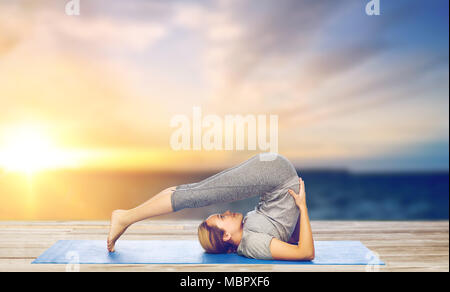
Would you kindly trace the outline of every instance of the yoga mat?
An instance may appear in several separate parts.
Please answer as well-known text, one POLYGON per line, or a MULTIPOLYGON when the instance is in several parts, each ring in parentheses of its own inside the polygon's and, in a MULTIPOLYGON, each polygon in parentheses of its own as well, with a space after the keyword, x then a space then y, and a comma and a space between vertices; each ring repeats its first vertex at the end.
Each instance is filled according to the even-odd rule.
POLYGON ((67 264, 71 263, 90 264, 280 264, 303 265, 385 265, 382 261, 359 241, 315 241, 315 259, 311 261, 285 261, 252 259, 234 254, 209 254, 204 252, 197 240, 148 240, 144 241, 128 240, 119 240, 116 244, 114 253, 109 253, 106 249, 106 241, 102 240, 59 240, 35 260, 32 264, 67 264))

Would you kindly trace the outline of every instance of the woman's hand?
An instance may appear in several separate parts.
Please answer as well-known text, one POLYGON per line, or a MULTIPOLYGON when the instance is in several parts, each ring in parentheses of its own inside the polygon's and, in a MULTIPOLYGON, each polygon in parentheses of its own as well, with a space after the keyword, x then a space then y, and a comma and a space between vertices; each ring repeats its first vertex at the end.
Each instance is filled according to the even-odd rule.
POLYGON ((299 229, 298 244, 292 244, 284 242, 276 238, 273 238, 270 244, 270 251, 273 259, 278 260, 313 260, 315 256, 314 242, 306 204, 306 197, 305 186, 303 181, 300 177, 299 181, 300 187, 298 194, 291 190, 287 190, 294 199, 296 204, 300 210, 300 214, 298 223, 299 229))
POLYGON ((303 178, 299 178, 300 189, 299 190, 299 194, 296 194, 293 190, 289 189, 288 191, 290 195, 294 198, 295 202, 295 203, 300 210, 301 210, 307 207, 306 204, 306 198, 305 185, 303 180, 301 179, 303 178))

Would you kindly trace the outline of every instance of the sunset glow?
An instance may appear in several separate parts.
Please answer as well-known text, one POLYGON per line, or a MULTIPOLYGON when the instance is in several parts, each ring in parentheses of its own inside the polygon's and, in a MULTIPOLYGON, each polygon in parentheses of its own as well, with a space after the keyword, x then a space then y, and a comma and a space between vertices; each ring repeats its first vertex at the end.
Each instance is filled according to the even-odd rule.
POLYGON ((42 170, 63 167, 73 166, 74 162, 67 153, 56 147, 50 137, 39 131, 37 127, 30 126, 12 127, 3 137, 3 145, 0 151, 0 165, 7 171, 12 171, 23 172, 29 174, 42 170))
POLYGON ((411 8, 410 1, 386 1, 381 18, 367 16, 362 1, 342 1, 332 10, 328 1, 288 1, 290 9, 273 1, 258 1, 257 13, 247 1, 195 1, 127 1, 114 4, 104 0, 85 1, 80 17, 67 16, 63 5, 50 1, 17 1, 0 2, 0 140, 0 169, 30 172, 53 168, 142 169, 216 169, 237 163, 263 150, 174 150, 170 142, 175 129, 169 125, 174 116, 182 115, 193 121, 193 107, 200 107, 203 116, 273 115, 278 117, 278 151, 302 167, 341 167, 357 171, 388 170, 448 170, 448 13, 448 1, 431 1, 411 8), (33 118, 22 134, 16 130, 6 135, 3 129, 16 127, 33 118))
MULTIPOLYGON (((409 214, 426 214, 420 218, 447 218, 448 210, 433 207, 440 197, 439 208, 448 204, 449 138, 449 1, 381 0, 381 15, 366 15, 366 5, 370 0, 278 0, 176 0, 172 1, 140 0, 116 1, 100 0, 62 1, 0 0, 0 220, 109 220, 111 210, 134 207, 167 187, 200 181, 210 175, 239 164, 260 152, 277 152, 291 161, 301 175, 310 173, 307 184, 316 206, 323 208, 325 221, 340 213, 346 221, 349 211, 364 215, 371 213, 387 214, 397 221, 395 210, 409 214), (378 174, 404 173, 404 180, 387 176, 385 184, 380 184, 378 174), (79 15, 67 13, 66 4, 77 2, 81 5, 79 15), (382 191, 387 205, 365 204, 379 199, 382 191), (391 190, 398 180, 405 185, 391 190), (366 198, 362 191, 364 182, 367 186, 366 198), (375 180, 366 179, 373 172, 375 180), (336 206, 347 199, 349 204, 336 206), (413 202, 409 209, 404 202, 413 202), (421 173, 433 173, 424 178, 421 173)), ((194 219, 208 214, 203 212, 191 211, 194 219)))

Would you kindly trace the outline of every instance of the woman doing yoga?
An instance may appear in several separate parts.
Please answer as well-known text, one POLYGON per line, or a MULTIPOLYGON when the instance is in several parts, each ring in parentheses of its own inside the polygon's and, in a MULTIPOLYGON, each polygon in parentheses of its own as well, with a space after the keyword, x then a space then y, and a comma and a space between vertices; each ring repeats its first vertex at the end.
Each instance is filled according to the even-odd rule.
POLYGON ((116 241, 125 231, 133 223, 156 216, 178 211, 187 208, 197 208, 213 204, 240 200, 259 195, 260 199, 255 209, 247 213, 245 217, 241 214, 228 211, 222 214, 215 214, 210 216, 198 226, 198 237, 201 245, 207 253, 225 253, 236 252, 240 255, 252 258, 263 259, 288 260, 312 260, 314 256, 314 243, 307 210, 305 186, 303 180, 297 176, 296 170, 288 160, 281 155, 268 153, 257 155, 238 165, 196 183, 188 184, 167 188, 137 207, 129 210, 117 210, 112 213, 110 230, 107 242, 108 251, 114 252, 114 246, 116 241))

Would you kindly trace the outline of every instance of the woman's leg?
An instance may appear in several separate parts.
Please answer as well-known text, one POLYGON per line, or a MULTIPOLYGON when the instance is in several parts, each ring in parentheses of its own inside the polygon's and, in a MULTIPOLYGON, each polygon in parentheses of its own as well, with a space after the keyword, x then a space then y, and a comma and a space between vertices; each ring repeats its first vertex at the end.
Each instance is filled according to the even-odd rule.
POLYGON ((236 166, 223 171, 200 182, 191 184, 181 185, 176 188, 171 197, 173 210, 176 211, 186 208, 197 208, 219 203, 231 202, 269 193, 273 191, 276 187, 297 176, 294 166, 285 158, 280 155, 276 155, 273 160, 264 160, 258 155, 236 166))
POLYGON ((176 187, 171 187, 162 191, 144 203, 132 209, 126 210, 116 210, 112 213, 110 230, 107 241, 108 250, 113 253, 115 243, 117 240, 125 231, 129 226, 137 222, 156 216, 173 212, 171 201, 171 196, 176 187))
MULTIPOLYGON (((241 168, 253 160, 257 159, 256 156, 236 166, 223 171, 196 183, 181 185, 177 187, 171 187, 164 190, 142 204, 130 210, 116 210, 112 213, 110 230, 107 241, 108 251, 113 252, 115 243, 118 239, 126 230, 129 226, 137 222, 147 219, 151 217, 165 214, 180 210, 179 206, 175 211, 174 204, 181 205, 180 201, 194 205, 194 201, 199 201, 203 205, 207 204, 203 198, 204 196, 199 194, 187 196, 181 200, 176 198, 174 202, 173 194, 177 189, 179 193, 184 190, 192 192, 193 189, 197 189, 202 186, 211 187, 211 182, 223 176, 228 173, 232 172, 236 169, 241 168)), ((214 198, 218 196, 217 191, 215 195, 211 194, 214 203, 214 198)), ((224 197, 222 194, 220 197, 224 197)), ((237 173, 233 175, 238 175, 237 173)))
POLYGON ((187 184, 169 188, 164 190, 144 203, 130 210, 117 210, 113 212, 111 220, 111 227, 108 239, 108 250, 113 251, 115 242, 131 224, 156 216, 178 211, 185 208, 196 208, 223 202, 230 202, 264 194, 271 191, 287 179, 297 175, 293 166, 286 159, 281 156, 277 156, 275 160, 268 161, 262 160, 258 155, 234 167, 225 170, 201 181, 197 183, 187 184))

